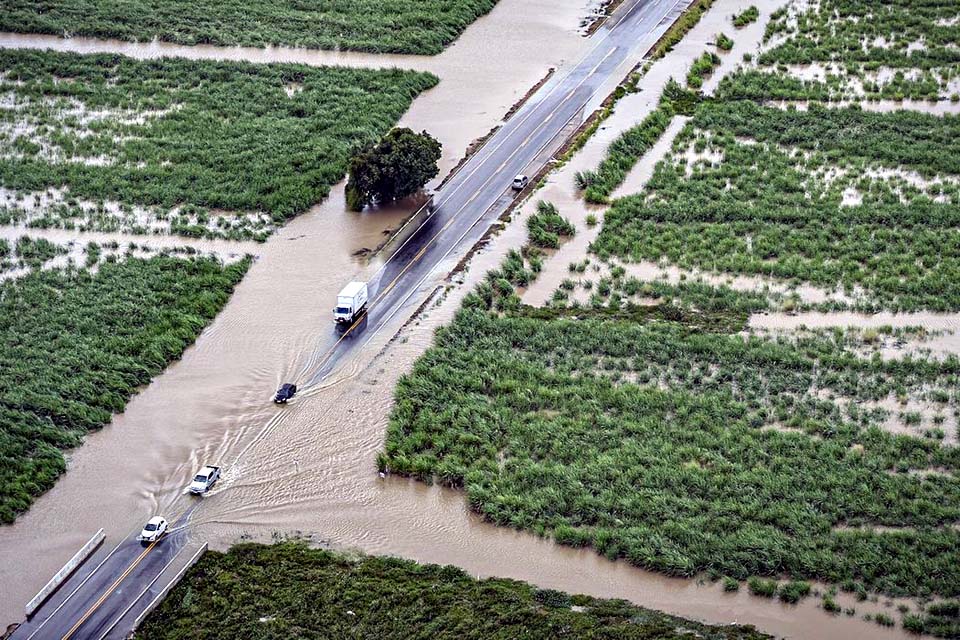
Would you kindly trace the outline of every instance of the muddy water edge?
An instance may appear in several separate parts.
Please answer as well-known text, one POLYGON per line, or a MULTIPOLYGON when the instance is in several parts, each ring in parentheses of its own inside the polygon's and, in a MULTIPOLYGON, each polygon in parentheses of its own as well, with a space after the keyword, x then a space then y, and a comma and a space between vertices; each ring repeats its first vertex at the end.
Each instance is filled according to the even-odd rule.
MULTIPOLYGON (((277 412, 269 398, 279 384, 295 374, 331 331, 330 302, 344 282, 376 270, 357 255, 381 244, 388 230, 396 228, 409 211, 399 208, 356 214, 345 209, 342 183, 333 188, 328 199, 282 228, 261 247, 237 242, 238 252, 254 251, 257 259, 223 311, 184 355, 129 402, 127 409, 102 430, 89 435, 82 446, 68 453, 68 472, 11 526, 0 527, 0 622, 5 624, 22 619, 23 606, 92 533, 102 526, 113 541, 130 534, 155 512, 173 515, 183 509, 182 490, 197 467, 204 462, 230 464, 277 412)), ((580 0, 502 0, 492 12, 473 23, 455 44, 428 63, 442 81, 417 99, 400 124, 429 131, 442 142, 441 177, 463 156, 468 143, 496 126, 510 107, 551 69, 574 59, 589 42, 577 34, 582 8, 580 0)), ((356 452, 342 445, 342 467, 329 472, 364 476, 371 468, 357 461, 356 452)), ((117 43, 125 54, 129 47, 142 47, 144 57, 191 54, 190 47, 150 54, 161 45, 117 43)), ((73 50, 79 41, 19 35, 19 41, 35 39, 45 47, 73 50)), ((256 62, 288 61, 289 51, 260 50, 256 62)), ((305 498, 287 492, 275 494, 277 503, 295 507, 305 498)), ((354 424, 353 428, 370 432, 371 442, 383 439, 376 423, 354 424)), ((301 51, 316 54, 316 63, 329 64, 351 55, 301 51)), ((406 57, 382 56, 378 66, 409 66, 406 57)), ((261 462, 254 447, 244 458, 242 468, 251 471, 261 462)), ((237 50, 227 49, 219 56, 206 47, 198 57, 238 58, 237 50)), ((424 511, 425 522, 442 526, 443 514, 424 511)), ((331 495, 323 485, 307 487, 310 497, 331 495)), ((379 507, 351 499, 356 508, 376 511, 379 507)), ((419 540, 419 532, 396 532, 397 536, 419 540)), ((87 50, 113 50, 89 40, 87 50)), ((117 235, 121 246, 141 237, 117 235)), ((320 413, 325 411, 319 402, 305 405, 320 413)), ((2 37, 0 46, 10 46, 10 36, 2 37)), ((304 459, 325 452, 304 451, 304 459)), ((84 243, 93 238, 78 234, 76 240, 84 243)), ((70 241, 66 233, 56 239, 70 241)))
MULTIPOLYGON (((19 619, 23 604, 92 532, 103 525, 112 540, 129 534, 154 512, 179 513, 187 502, 182 489, 199 463, 220 462, 229 467, 223 480, 194 513, 195 535, 221 550, 244 538, 267 541, 279 536, 302 535, 320 544, 458 565, 475 574, 511 577, 562 590, 626 598, 639 604, 706 621, 752 623, 766 631, 788 637, 831 638, 895 637, 899 634, 853 618, 828 616, 816 610, 814 599, 790 607, 740 594, 724 594, 719 586, 665 577, 526 534, 486 524, 469 511, 462 493, 396 478, 378 478, 373 461, 382 443, 396 380, 431 343, 434 329, 449 321, 464 293, 512 247, 522 242, 522 225, 512 225, 471 263, 464 282, 441 296, 387 344, 387 332, 323 385, 278 411, 269 402, 270 393, 308 358, 320 333, 330 331, 328 302, 346 279, 375 268, 361 264, 353 253, 378 244, 385 229, 395 226, 403 212, 381 212, 381 216, 358 216, 344 211, 342 184, 325 203, 290 223, 258 251, 258 259, 224 311, 185 355, 131 401, 126 411, 70 455, 69 472, 12 526, 0 528, 0 612, 5 622, 19 619)), ((554 3, 502 0, 493 12, 473 25, 430 69, 442 77, 440 85, 417 99, 402 124, 429 130, 444 142, 443 171, 452 166, 469 142, 489 130, 512 103, 552 67, 574 58, 584 41, 575 36, 582 8, 579 2, 554 3), (539 50, 542 42, 551 42, 550 56, 539 50)), ((439 276, 428 287, 445 285, 439 276)), ((713 10, 726 12, 724 0, 713 10)))

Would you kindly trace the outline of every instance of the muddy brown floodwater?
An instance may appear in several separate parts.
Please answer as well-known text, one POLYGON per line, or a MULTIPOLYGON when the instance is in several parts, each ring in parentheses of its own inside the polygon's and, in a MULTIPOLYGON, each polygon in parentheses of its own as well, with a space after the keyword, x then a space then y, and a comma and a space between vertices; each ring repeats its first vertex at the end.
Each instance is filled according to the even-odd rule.
MULTIPOLYGON (((112 540, 132 533, 153 512, 175 517, 189 502, 182 490, 200 463, 221 463, 226 475, 194 513, 195 534, 220 549, 242 539, 265 540, 298 532, 337 547, 458 565, 475 574, 512 577, 563 590, 626 598, 639 604, 711 622, 750 622, 769 632, 789 637, 838 638, 896 637, 900 634, 848 617, 832 617, 816 610, 815 599, 790 607, 688 580, 672 579, 604 559, 591 551, 566 548, 532 535, 487 525, 470 512, 462 493, 377 474, 373 461, 383 442, 395 381, 431 343, 433 330, 451 318, 465 292, 522 235, 515 224, 475 258, 463 282, 437 307, 434 303, 390 342, 387 330, 347 361, 323 385, 302 394, 282 410, 269 401, 275 387, 301 369, 331 329, 329 303, 345 280, 372 274, 378 264, 363 265, 353 253, 376 246, 407 212, 401 208, 361 215, 346 212, 340 184, 326 202, 291 222, 256 251, 259 257, 221 314, 184 355, 130 401, 125 412, 69 455, 69 471, 12 526, 0 527, 0 623, 19 620, 24 604, 78 547, 101 526, 112 540)), ((402 123, 429 130, 444 142, 443 173, 462 155, 468 142, 486 133, 521 95, 553 66, 560 69, 589 41, 577 37, 584 1, 501 0, 492 12, 472 25, 456 44, 428 64, 441 78, 440 85, 417 99, 402 123)), ((713 10, 728 14, 741 3, 719 0, 713 10)), ((69 49, 77 40, 44 42, 69 49)), ((859 615, 881 605, 856 604, 859 615)), ((438 275, 424 289, 444 284, 438 275)))
MULTIPOLYGON (((130 401, 124 413, 68 454, 68 472, 11 526, 0 526, 0 624, 20 620, 23 605, 100 526, 114 539, 131 533, 153 512, 176 513, 186 481, 201 462, 220 461, 227 465, 254 440, 276 411, 269 398, 278 385, 297 373, 331 331, 330 304, 343 283, 357 276, 370 276, 379 265, 367 265, 354 253, 379 246, 387 229, 395 228, 410 211, 402 206, 360 214, 345 210, 342 183, 333 188, 328 199, 275 234, 264 246, 236 242, 238 252, 254 251, 258 258, 220 315, 183 356, 130 401)), ((440 85, 418 97, 400 122, 416 129, 427 129, 443 143, 441 176, 451 169, 472 141, 495 127, 513 104, 552 67, 562 68, 567 61, 575 60, 588 42, 577 34, 582 12, 581 0, 502 0, 491 13, 473 23, 455 44, 436 57, 410 65, 408 56, 377 56, 378 66, 429 66, 441 79, 440 85)), ((115 51, 141 57, 176 55, 238 59, 251 50, 175 47, 4 34, 0 46, 31 46, 66 50, 115 51)), ((359 55, 274 49, 254 50, 258 62, 297 60, 315 64, 335 63, 359 55)), ((116 234, 74 234, 78 241, 145 242, 145 237, 116 234)), ((254 448, 242 459, 243 470, 255 469, 260 462, 254 448)), ((229 254, 228 243, 192 243, 229 254)), ((50 231, 43 234, 66 243, 70 233, 50 231)), ((179 244, 176 239, 151 237, 150 243, 179 244)), ((322 485, 311 488, 311 495, 327 495, 322 485)), ((444 515, 424 513, 424 517, 441 522, 444 515)), ((345 459, 361 475, 368 470, 345 459)), ((278 494, 277 502, 301 500, 278 494)), ((22 229, 9 229, 10 235, 21 235, 22 229)), ((351 361, 343 369, 360 366, 351 361)))

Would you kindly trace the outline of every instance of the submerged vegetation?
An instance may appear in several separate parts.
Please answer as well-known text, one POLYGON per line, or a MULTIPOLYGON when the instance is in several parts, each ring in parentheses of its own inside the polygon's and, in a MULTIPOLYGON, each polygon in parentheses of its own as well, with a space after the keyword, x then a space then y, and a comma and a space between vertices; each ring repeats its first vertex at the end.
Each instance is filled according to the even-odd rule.
POLYGON ((261 46, 271 45, 331 49, 346 49, 386 53, 437 54, 471 23, 494 8, 496 0, 319 0, 307 3, 290 0, 166 0, 162 2, 142 0, 6 0, 0 16, 0 30, 24 33, 44 33, 62 36, 86 36, 146 42, 156 39, 189 45, 202 44, 261 46))
POLYGON ((400 383, 380 468, 466 489, 471 508, 497 524, 527 529, 574 546, 588 545, 611 558, 624 558, 639 566, 685 577, 707 570, 736 578, 783 575, 834 582, 857 580, 871 589, 897 595, 956 595, 960 586, 960 532, 951 526, 960 518, 960 481, 956 477, 958 449, 915 437, 890 435, 877 427, 883 415, 869 404, 901 388, 950 387, 960 371, 958 360, 890 362, 861 358, 832 336, 772 339, 711 332, 685 322, 634 322, 596 318, 541 320, 515 314, 493 315, 470 300, 451 326, 438 331, 436 343, 400 383), (905 471, 941 467, 945 474, 920 478, 905 471))
POLYGON ((929 605, 923 613, 906 615, 903 620, 904 629, 916 633, 925 633, 944 638, 960 639, 960 601, 946 601, 929 605))
MULTIPOLYGON (((699 90, 702 86, 705 79, 711 76, 716 67, 720 65, 720 59, 717 54, 710 52, 704 52, 699 58, 695 59, 686 77, 688 87, 695 90, 699 90)), ((718 47, 722 40, 718 37, 718 47)), ((729 46, 732 47, 732 41, 729 46)))
POLYGON ((635 606, 623 600, 605 600, 540 588, 523 582, 498 578, 476 579, 454 566, 425 565, 390 557, 345 556, 291 542, 267 546, 241 543, 226 553, 208 551, 133 636, 140 640, 212 640, 216 638, 378 638, 382 640, 421 638, 471 640, 506 639, 551 640, 556 638, 645 640, 652 639, 760 640, 770 637, 749 627, 733 625, 711 626, 635 606))
POLYGON ((782 110, 745 101, 703 103, 674 144, 671 156, 659 164, 643 193, 618 200, 605 215, 605 224, 592 249, 602 257, 617 256, 631 260, 666 261, 681 268, 769 277, 784 282, 808 283, 839 296, 859 308, 960 310, 960 185, 955 176, 960 175, 960 118, 907 112, 885 114, 866 112, 857 108, 835 109, 811 107, 809 111, 782 110))
POLYGON ((799 15, 787 10, 777 11, 767 26, 766 38, 777 44, 757 58, 763 72, 773 84, 782 80, 789 65, 815 65, 827 71, 823 80, 803 82, 809 89, 828 94, 832 100, 854 97, 901 99, 907 97, 937 100, 958 95, 960 75, 960 25, 957 21, 957 4, 951 0, 928 0, 924 2, 873 2, 869 0, 822 0, 799 15))
POLYGON ((626 131, 610 144, 604 159, 595 171, 581 172, 577 177, 578 186, 584 190, 584 197, 587 202, 596 203, 604 203, 615 189, 622 183, 641 155, 651 148, 667 129, 674 114, 674 108, 669 100, 662 99, 658 107, 639 124, 626 131))
POLYGON ((695 0, 689 6, 659 40, 650 53, 650 58, 654 60, 661 58, 673 49, 700 20, 713 4, 715 0, 695 0))
POLYGON ((554 249, 559 247, 561 237, 572 237, 575 233, 575 228, 571 222, 560 215, 556 207, 552 203, 540 201, 534 214, 529 217, 527 221, 528 236, 531 244, 538 247, 554 249))
POLYGON ((6 239, 0 238, 0 273, 17 269, 35 269, 40 267, 57 256, 66 253, 66 248, 42 238, 34 238, 27 236, 20 236, 12 247, 6 239))
POLYGON ((0 522, 9 523, 39 495, 50 488, 66 467, 62 450, 79 445, 86 432, 104 426, 115 412, 122 411, 129 397, 170 362, 180 356, 227 301, 232 290, 246 272, 249 259, 225 266, 210 258, 184 259, 161 255, 147 259, 106 260, 95 273, 75 269, 43 270, 0 283, 0 455, 0 522))
MULTIPOLYGON (((955 353, 934 359, 917 350, 891 356, 889 347, 927 335, 921 328, 757 330, 748 328, 747 314, 777 308, 960 312, 960 117, 909 112, 875 113, 862 108, 772 104, 776 99, 855 98, 857 81, 873 96, 935 76, 938 95, 956 80, 957 6, 934 0, 911 15, 913 3, 824 0, 811 6, 815 16, 777 11, 760 62, 723 80, 713 97, 694 92, 720 58, 709 52, 695 63, 686 89, 671 81, 655 113, 616 140, 597 169, 576 174, 586 201, 605 203, 639 158, 659 139, 674 115, 691 116, 642 192, 612 202, 590 255, 569 262, 569 272, 544 308, 527 307, 515 289, 544 266, 540 257, 516 250, 466 297, 452 324, 437 332, 434 345, 400 382, 379 469, 464 490, 471 509, 495 524, 521 529, 674 576, 708 575, 729 592, 744 586, 753 593, 791 604, 814 595, 825 612, 854 616, 835 596, 839 588, 864 601, 880 593, 924 600, 903 622, 904 628, 957 638, 954 600, 931 605, 928 599, 960 597, 960 449, 957 445, 959 359, 955 353), (895 43, 890 54, 903 77, 883 71, 882 43, 852 42, 851 30, 895 43), (823 82, 792 75, 790 66, 820 61, 835 65, 823 82), (814 579, 832 585, 824 595, 811 587, 814 579), (938 34, 921 46, 926 31, 938 34)), ((733 20, 738 28, 757 20, 760 12, 753 6, 733 20)), ((882 627, 895 623, 890 615, 868 616, 882 627)))
POLYGON ((116 55, 96 55, 0 49, 0 94, 6 94, 14 106, 0 110, 0 139, 6 150, 0 154, 0 186, 23 193, 66 187, 69 198, 66 209, 76 209, 79 200, 162 207, 173 212, 172 231, 203 236, 205 229, 218 229, 214 210, 253 212, 277 223, 305 210, 326 196, 330 186, 344 177, 350 154, 378 140, 400 117, 416 95, 438 82, 431 74, 396 70, 373 70, 186 60, 174 58, 140 61, 116 55))
POLYGON ((742 28, 756 21, 759 17, 759 11, 757 7, 752 5, 740 13, 733 16, 731 21, 736 28, 742 28))

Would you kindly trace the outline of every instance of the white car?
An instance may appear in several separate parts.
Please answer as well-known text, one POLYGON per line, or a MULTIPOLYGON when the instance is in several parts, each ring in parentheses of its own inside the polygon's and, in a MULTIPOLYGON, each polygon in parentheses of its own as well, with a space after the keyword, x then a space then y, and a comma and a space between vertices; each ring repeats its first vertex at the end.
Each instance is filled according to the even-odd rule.
POLYGON ((141 542, 146 543, 156 542, 166 534, 168 530, 168 523, 162 516, 154 516, 147 522, 138 538, 141 542))
POLYGON ((512 183, 512 189, 519 191, 525 189, 529 181, 527 175, 520 174, 515 177, 512 183))
POLYGON ((190 494, 199 495, 205 493, 210 489, 220 476, 220 467, 207 465, 197 472, 189 488, 190 494))

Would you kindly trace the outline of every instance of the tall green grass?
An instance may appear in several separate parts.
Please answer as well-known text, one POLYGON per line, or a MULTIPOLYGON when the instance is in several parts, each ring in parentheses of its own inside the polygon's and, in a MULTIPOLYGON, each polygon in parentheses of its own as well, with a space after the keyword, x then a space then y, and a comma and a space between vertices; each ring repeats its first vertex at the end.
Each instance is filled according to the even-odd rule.
POLYGON ((752 5, 732 17, 732 24, 737 28, 742 28, 756 21, 759 17, 759 11, 757 7, 752 5))
POLYGON ((765 108, 746 101, 703 104, 675 143, 672 157, 658 165, 643 193, 618 200, 605 215, 605 225, 591 249, 603 257, 618 256, 631 260, 665 261, 681 267, 722 273, 767 276, 784 282, 805 283, 857 297, 855 304, 865 309, 930 310, 960 310, 960 189, 936 177, 960 174, 960 118, 905 112, 882 114, 849 109, 812 108, 804 112, 765 108), (867 169, 901 168, 928 177, 933 185, 928 192, 902 181, 863 179, 867 169), (721 161, 691 167, 684 154, 689 149, 719 154, 721 161), (846 186, 863 192, 861 203, 845 207, 842 194, 846 186), (834 165, 849 174, 829 184, 822 176, 834 165), (944 195, 947 201, 935 202, 934 195, 944 195))
POLYGON ((499 578, 475 579, 457 567, 422 564, 396 558, 347 556, 292 543, 267 546, 241 543, 226 553, 208 551, 135 633, 138 640, 214 640, 220 638, 300 638, 304 640, 338 638, 477 640, 502 639, 546 640, 567 639, 678 640, 695 637, 716 640, 762 640, 770 636, 740 625, 711 626, 635 606, 623 600, 606 600, 538 588, 523 582, 499 578))
POLYGON ((220 310, 249 265, 249 260, 226 266, 213 259, 183 259, 160 255, 146 260, 130 259, 102 263, 95 275, 83 270, 43 270, 0 283, 0 459, 0 522, 9 523, 29 507, 33 499, 51 487, 66 467, 62 450, 79 445, 85 433, 108 424, 113 413, 120 412, 138 387, 147 383, 171 361, 179 357, 220 310))
POLYGON ((578 186, 584 190, 584 200, 593 203, 605 203, 614 190, 621 184, 641 156, 653 146, 666 130, 670 123, 674 114, 673 105, 668 101, 662 100, 658 107, 639 124, 627 130, 611 143, 597 170, 578 173, 576 178, 578 186))
POLYGON ((156 39, 189 45, 204 44, 256 46, 277 45, 329 49, 347 49, 384 53, 437 54, 478 17, 490 11, 497 0, 316 0, 306 3, 289 0, 163 0, 5 0, 0 16, 0 31, 86 36, 146 42, 156 39))
POLYGON ((774 341, 660 321, 643 324, 613 319, 540 320, 509 313, 503 317, 473 308, 463 309, 399 385, 380 468, 465 489, 471 508, 496 524, 534 531, 573 546, 590 546, 607 556, 673 575, 690 576, 706 571, 738 578, 788 575, 797 579, 858 580, 872 589, 898 595, 959 594, 960 586, 960 533, 950 526, 960 517, 960 483, 954 473, 960 460, 958 449, 918 438, 891 435, 876 427, 882 416, 859 407, 859 400, 881 397, 906 384, 915 389, 956 379, 960 360, 891 362, 862 358, 825 337, 774 341), (932 467, 946 468, 949 474, 929 479, 888 471, 932 467), (821 398, 821 391, 855 399, 847 408, 821 398), (902 529, 891 534, 870 531, 874 524, 902 529))
POLYGON ((29 192, 66 185, 71 197, 96 201, 113 200, 128 204, 172 206, 181 205, 241 211, 265 211, 278 222, 303 211, 326 196, 330 187, 345 175, 349 154, 379 139, 396 122, 419 93, 437 84, 431 74, 396 70, 377 71, 354 69, 185 60, 176 58, 141 61, 114 55, 97 55, 0 49, 0 93, 12 93, 18 108, 0 110, 0 122, 7 124, 6 144, 43 139, 58 155, 53 158, 37 144, 16 154, 0 155, 0 186, 29 192), (111 163, 101 166, 84 163, 83 158, 107 156, 111 163), (85 124, 90 113, 111 113, 85 124), (17 135, 17 127, 26 125, 37 129, 17 135))
MULTIPOLYGON (((868 99, 960 99, 951 85, 960 73, 960 52, 954 44, 960 40, 960 25, 956 21, 959 12, 953 0, 932 0, 920 3, 902 2, 875 3, 868 0, 827 0, 809 8, 794 20, 789 11, 776 11, 767 26, 766 37, 783 40, 761 54, 757 59, 768 89, 777 88, 782 95, 788 87, 781 84, 787 75, 783 66, 816 64, 831 67, 825 81, 809 81, 805 83, 810 99, 825 92, 832 100, 860 99, 861 94, 868 99), (883 70, 894 71, 882 77, 876 72, 883 70)), ((794 90, 783 98, 799 99, 794 90)))

